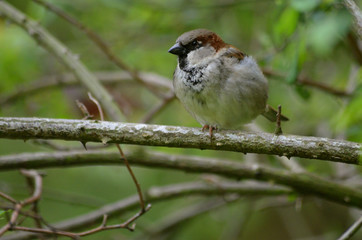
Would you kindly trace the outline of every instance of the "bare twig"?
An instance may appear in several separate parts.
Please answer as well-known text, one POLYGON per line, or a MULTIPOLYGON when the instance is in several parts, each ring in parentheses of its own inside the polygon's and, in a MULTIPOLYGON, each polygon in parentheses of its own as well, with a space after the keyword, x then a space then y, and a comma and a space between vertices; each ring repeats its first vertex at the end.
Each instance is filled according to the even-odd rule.
POLYGON ((76 103, 78 107, 81 111, 84 116, 82 119, 85 120, 92 119, 94 116, 90 114, 88 110, 84 104, 78 100, 76 100, 76 103))
POLYGON ((121 159, 123 159, 126 166, 134 182, 135 183, 139 198, 140 202, 141 210, 142 213, 146 212, 146 209, 144 200, 141 188, 140 189, 140 184, 139 184, 137 179, 130 166, 128 161, 119 144, 116 144, 116 146, 118 150, 121 155, 121 159))
POLYGON ((102 108, 100 104, 97 99, 94 98, 90 92, 88 92, 88 96, 90 99, 90 100, 94 102, 97 107, 98 111, 99 112, 101 121, 104 121, 104 116, 102 108))
MULTIPOLYGON (((221 195, 225 194, 236 193, 247 196, 252 195, 268 196, 285 195, 292 193, 290 189, 263 184, 256 184, 252 186, 241 183, 224 182, 219 184, 223 185, 224 192, 221 193, 217 187, 198 182, 191 182, 180 184, 170 185, 162 187, 154 187, 147 191, 147 199, 152 202, 162 201, 187 195, 221 195)), ((138 194, 108 205, 89 213, 70 219, 58 223, 52 224, 55 228, 64 230, 63 234, 76 229, 96 223, 103 219, 101 226, 104 224, 104 215, 107 215, 108 218, 113 217, 132 209, 136 208, 139 204, 139 199, 138 194)), ((29 239, 37 235, 33 232, 53 234, 55 233, 50 231, 44 232, 40 229, 19 228, 18 230, 27 231, 31 231, 28 233, 18 233, 8 236, 4 236, 2 240, 16 240, 29 239)), ((128 226, 134 218, 137 218, 137 214, 123 223, 123 227, 128 226)), ((113 229, 112 226, 108 226, 107 229, 113 229)), ((60 230, 56 230, 56 234, 60 232, 60 230)), ((117 228, 121 226, 112 225, 117 228)), ((87 231, 82 234, 89 232, 87 231)))
POLYGON ((350 12, 354 19, 356 31, 361 41, 362 39, 362 13, 356 4, 353 0, 344 0, 344 4, 346 7, 350 12))
MULTIPOLYGON (((127 169, 131 176, 133 181, 135 184, 139 197, 140 202, 141 210, 136 216, 137 216, 136 219, 150 209, 151 205, 145 207, 145 204, 141 188, 139 183, 136 177, 131 168, 129 163, 122 150, 120 144, 116 144, 116 146, 121 156, 121 160, 123 159, 127 169)), ((96 104, 100 115, 101 121, 104 121, 104 118, 102 108, 101 106, 95 98, 89 93, 88 94, 90 99, 96 104)))
MULTIPOLYGON (((252 179, 260 181, 272 182, 291 187, 298 191, 316 196, 350 206, 354 206, 362 208, 362 191, 354 186, 345 185, 307 172, 293 172, 265 166, 258 164, 248 165, 222 159, 215 159, 177 155, 172 155, 153 152, 146 152, 140 153, 139 150, 134 152, 127 152, 127 158, 131 164, 150 167, 163 168, 191 172, 215 174, 234 179, 252 179)), ((80 151, 67 153, 61 152, 55 153, 51 153, 15 155, 0 157, 0 170, 13 169, 17 167, 54 167, 59 166, 66 167, 84 165, 103 165, 107 164, 114 165, 119 165, 119 152, 95 151, 81 152, 80 151)), ((220 186, 219 182, 216 186, 220 186)))
POLYGON ((215 198, 198 203, 181 209, 171 214, 160 221, 154 224, 146 230, 146 235, 142 235, 134 239, 163 239, 161 236, 168 233, 173 229, 189 220, 207 212, 208 212, 226 205, 227 204, 235 201, 241 198, 236 193, 231 195, 227 195, 225 201, 225 198, 215 198))
POLYGON ((337 239, 339 240, 346 240, 351 239, 354 234, 362 227, 362 216, 360 216, 360 218, 345 232, 342 236, 337 239))
POLYGON ((6 232, 16 227, 16 222, 19 216, 21 209, 25 206, 33 203, 39 200, 41 196, 42 190, 42 177, 34 170, 24 170, 24 169, 20 171, 24 176, 34 179, 34 190, 32 196, 22 201, 17 201, 14 205, 14 209, 12 213, 9 221, 6 225, 1 228, 0 229, 0 236, 1 236, 6 232))
POLYGON ((0 192, 0 197, 1 197, 7 200, 8 201, 9 201, 14 204, 18 203, 17 202, 17 200, 16 200, 10 196, 4 193, 0 192))
MULTIPOLYGON (((341 90, 336 89, 332 87, 319 82, 314 81, 310 79, 307 77, 299 75, 297 78, 297 83, 303 85, 315 88, 317 89, 333 95, 343 97, 347 97, 352 95, 352 93, 347 91, 341 90)), ((270 76, 280 78, 284 78, 287 77, 283 74, 274 71, 270 69, 263 69, 263 72, 266 76, 270 76)))
POLYGON ((106 55, 108 59, 114 63, 120 68, 126 71, 137 81, 142 84, 154 94, 159 97, 164 98, 163 94, 151 85, 150 85, 139 76, 140 75, 114 54, 106 42, 96 33, 80 22, 75 18, 71 16, 59 8, 49 3, 42 0, 32 0, 41 5, 54 13, 74 26, 86 34, 89 39, 106 55))
MULTIPOLYGON (((38 201, 35 201, 31 204, 31 208, 30 208, 34 216, 35 217, 32 217, 35 223, 35 226, 38 228, 42 228, 42 219, 37 216, 39 216, 38 201)), ((26 178, 27 184, 30 190, 30 192, 34 192, 35 188, 34 187, 34 182, 32 178, 28 176, 26 178)), ((40 235, 39 238, 41 240, 45 240, 44 236, 40 235)), ((21 212, 19 213, 22 215, 23 215, 21 212)))
MULTIPOLYGON (((144 214, 140 212, 135 215, 123 223, 119 224, 111 225, 106 225, 107 221, 107 217, 108 218, 106 214, 103 215, 103 219, 101 224, 97 227, 90 230, 84 231, 85 232, 75 233, 69 232, 56 229, 33 228, 30 227, 16 226, 15 226, 11 229, 17 231, 22 231, 34 233, 39 233, 57 236, 64 236, 69 237, 75 239, 79 239, 77 238, 93 234, 98 232, 115 229, 122 229, 120 228, 131 230, 129 231, 134 231, 134 225, 130 226, 129 225, 139 218, 139 217, 144 214)), ((148 208, 146 208, 145 211, 148 211, 148 208)))

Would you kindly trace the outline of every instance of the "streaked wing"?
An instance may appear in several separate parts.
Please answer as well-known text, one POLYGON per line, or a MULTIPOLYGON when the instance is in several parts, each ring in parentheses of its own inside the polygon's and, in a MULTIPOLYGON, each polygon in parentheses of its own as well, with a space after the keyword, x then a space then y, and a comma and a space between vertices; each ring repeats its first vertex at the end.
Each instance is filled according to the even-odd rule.
POLYGON ((229 47, 224 56, 229 57, 238 58, 236 59, 242 60, 247 56, 246 54, 242 52, 237 48, 231 45, 229 45, 229 47))

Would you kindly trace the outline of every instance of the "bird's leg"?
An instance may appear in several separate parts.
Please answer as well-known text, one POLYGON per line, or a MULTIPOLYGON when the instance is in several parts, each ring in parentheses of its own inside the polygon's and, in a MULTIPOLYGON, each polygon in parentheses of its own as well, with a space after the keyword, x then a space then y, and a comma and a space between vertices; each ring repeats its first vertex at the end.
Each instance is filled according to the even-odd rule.
POLYGON ((277 117, 276 123, 276 127, 275 134, 277 135, 281 135, 283 134, 281 126, 281 105, 279 105, 278 108, 278 110, 276 114, 276 119, 277 117))
POLYGON ((205 130, 205 129, 209 129, 209 125, 204 125, 202 128, 203 133, 205 130))
POLYGON ((206 129, 210 130, 209 131, 210 138, 212 139, 213 135, 213 130, 217 130, 217 128, 213 126, 209 125, 205 125, 202 127, 202 131, 204 131, 206 129))

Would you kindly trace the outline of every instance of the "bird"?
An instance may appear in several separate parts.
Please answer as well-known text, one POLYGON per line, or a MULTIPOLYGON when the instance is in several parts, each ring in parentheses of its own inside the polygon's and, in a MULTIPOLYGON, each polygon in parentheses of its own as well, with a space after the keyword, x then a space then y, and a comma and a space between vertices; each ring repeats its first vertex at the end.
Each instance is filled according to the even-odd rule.
MULTIPOLYGON (((226 43, 215 33, 206 29, 196 29, 184 33, 177 38, 176 42, 167 52, 178 56, 178 62, 173 77, 173 85, 175 94, 186 109, 202 126, 202 130, 208 129, 212 139, 213 130, 220 129, 240 129, 244 125, 254 120, 257 116, 262 115, 272 122, 277 122, 277 111, 267 104, 268 96, 268 82, 254 58, 246 54, 234 46, 226 43)), ((287 117, 281 115, 279 120, 288 121, 287 117)))

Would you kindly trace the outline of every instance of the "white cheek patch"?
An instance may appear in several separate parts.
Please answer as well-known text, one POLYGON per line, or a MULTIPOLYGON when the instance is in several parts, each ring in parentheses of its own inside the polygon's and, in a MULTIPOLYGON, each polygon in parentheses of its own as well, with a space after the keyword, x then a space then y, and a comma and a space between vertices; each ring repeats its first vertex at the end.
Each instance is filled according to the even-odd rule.
POLYGON ((190 67, 193 67, 199 65, 203 65, 209 62, 216 52, 214 48, 210 46, 205 46, 207 47, 202 47, 190 52, 187 56, 187 59, 190 67))

